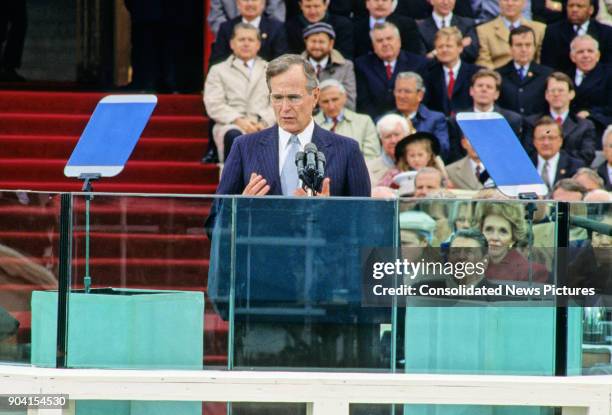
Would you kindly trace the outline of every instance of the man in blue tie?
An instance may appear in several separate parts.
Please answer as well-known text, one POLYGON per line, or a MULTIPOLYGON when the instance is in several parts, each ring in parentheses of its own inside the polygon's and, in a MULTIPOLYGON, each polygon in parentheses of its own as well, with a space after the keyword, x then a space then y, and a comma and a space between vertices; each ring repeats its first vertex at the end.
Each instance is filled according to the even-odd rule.
POLYGON ((333 133, 321 128, 314 123, 312 113, 318 100, 319 94, 318 82, 315 71, 311 64, 298 55, 283 55, 269 63, 266 76, 277 125, 252 134, 243 135, 236 139, 224 166, 217 194, 270 195, 302 195, 306 194, 299 186, 295 161, 295 154, 299 151, 303 151, 305 145, 312 142, 326 156, 327 164, 325 168, 326 174, 320 195, 343 196, 370 196, 370 181, 363 156, 356 141, 333 133))

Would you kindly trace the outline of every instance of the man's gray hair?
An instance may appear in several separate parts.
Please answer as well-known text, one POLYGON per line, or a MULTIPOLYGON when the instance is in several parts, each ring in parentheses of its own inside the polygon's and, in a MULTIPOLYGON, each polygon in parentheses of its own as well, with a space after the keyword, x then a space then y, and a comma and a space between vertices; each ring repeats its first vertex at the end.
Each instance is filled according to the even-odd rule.
POLYGON ((444 176, 441 171, 436 168, 427 166, 422 168, 418 170, 414 180, 416 185, 419 176, 425 174, 435 174, 439 176, 440 180, 440 185, 442 188, 446 188, 446 185, 444 176))
POLYGON ((256 34, 259 41, 261 42, 261 34, 258 28, 251 24, 242 22, 238 22, 234 27, 232 31, 231 38, 232 39, 234 39, 237 34, 238 30, 242 29, 243 30, 247 30, 254 31, 256 34))
POLYGON ((372 41, 374 40, 373 35, 375 31, 385 30, 386 29, 391 28, 396 36, 401 39, 400 32, 397 26, 390 22, 386 21, 383 23, 376 23, 370 31, 369 34, 370 34, 370 38, 372 41))
POLYGON ((328 79, 323 81, 319 84, 319 88, 322 92, 326 89, 334 87, 336 88, 342 93, 346 95, 346 90, 344 86, 338 80, 331 78, 328 79))
POLYGON ((598 188, 603 188, 604 186, 604 182, 597 172, 587 167, 583 167, 578 169, 572 178, 575 179, 579 176, 583 175, 586 176, 594 182, 600 187, 598 188))
POLYGON ((580 41, 585 40, 591 41, 594 45, 596 50, 599 51, 599 43, 596 39, 591 36, 587 34, 577 36, 571 41, 570 46, 570 52, 574 52, 576 43, 580 41))
POLYGON ((418 73, 410 71, 406 71, 408 72, 402 72, 398 74, 396 78, 396 82, 401 79, 413 79, 416 81, 416 85, 417 91, 425 91, 425 88, 423 78, 418 73))
POLYGON ((606 143, 607 139, 612 140, 612 124, 610 125, 608 125, 602 136, 602 148, 606 146, 606 143))
POLYGON ((301 66, 307 81, 306 84, 306 89, 310 94, 318 85, 318 81, 314 67, 305 59, 299 55, 295 54, 284 54, 274 59, 268 63, 266 74, 266 80, 269 90, 271 90, 271 78, 286 72, 293 66, 301 66))
POLYGON ((408 135, 410 131, 410 127, 405 117, 398 114, 387 114, 380 118, 376 124, 376 129, 380 138, 383 134, 396 128, 399 123, 404 132, 404 136, 408 135))

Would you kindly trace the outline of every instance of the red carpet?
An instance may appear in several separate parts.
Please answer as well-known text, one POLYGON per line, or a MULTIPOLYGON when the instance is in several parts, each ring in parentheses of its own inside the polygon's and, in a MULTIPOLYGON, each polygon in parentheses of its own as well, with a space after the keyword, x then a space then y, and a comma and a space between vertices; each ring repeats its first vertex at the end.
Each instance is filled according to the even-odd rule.
MULTIPOLYGON (((90 272, 94 286, 191 290, 206 291, 210 244, 204 233, 203 227, 211 202, 188 197, 131 197, 95 196, 91 206, 90 272)), ((98 101, 107 94, 94 93, 0 91, 0 189, 23 189, 53 192, 81 190, 81 181, 64 177, 63 168, 98 101)), ((201 195, 214 193, 218 180, 217 165, 202 165, 200 160, 207 146, 208 124, 204 115, 202 97, 198 95, 161 95, 152 117, 124 171, 117 177, 94 183, 94 189, 99 192, 201 195)), ((33 263, 50 270, 57 276, 59 232, 59 213, 58 198, 34 197, 24 203, 5 191, 0 199, 0 243, 26 257, 18 259, 0 256, 0 269, 5 270, 33 263)), ((56 288, 46 280, 12 274, 0 278, 0 305, 7 309, 22 322, 18 341, 28 343, 30 335, 29 299, 32 290, 56 288)), ((205 363, 211 365, 225 365, 227 346, 227 324, 218 317, 207 302, 205 321, 205 363)), ((85 270, 84 198, 75 197, 73 282, 74 286, 81 287, 85 270)))

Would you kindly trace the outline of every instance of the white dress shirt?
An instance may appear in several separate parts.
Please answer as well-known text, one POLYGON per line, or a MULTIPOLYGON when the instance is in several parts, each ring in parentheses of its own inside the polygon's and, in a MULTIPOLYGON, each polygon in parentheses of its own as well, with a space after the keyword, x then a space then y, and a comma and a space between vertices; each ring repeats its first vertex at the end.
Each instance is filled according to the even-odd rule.
MULTIPOLYGON (((552 189, 554 185, 557 168, 560 156, 560 153, 558 153, 548 160, 548 175, 549 181, 548 186, 552 189)), ((538 162, 537 170, 540 176, 542 176, 543 168, 546 161, 539 155, 537 156, 538 162)))
MULTIPOLYGON (((451 68, 453 72, 455 82, 457 81, 458 73, 460 69, 461 65, 461 59, 459 59, 457 63, 451 68)), ((443 66, 445 81, 445 82, 448 87, 449 81, 449 73, 450 69, 445 66, 443 66)))
POLYGON ((586 22, 579 26, 577 25, 573 25, 574 31, 576 32, 577 36, 587 34, 589 25, 589 20, 586 21, 586 22))
POLYGON ((581 70, 577 68, 576 70, 575 79, 574 79, 576 87, 580 86, 580 85, 584 79, 585 75, 581 70))
MULTIPOLYGON (((293 134, 283 130, 279 125, 278 129, 279 135, 279 172, 281 172, 286 158, 289 151, 288 145, 290 138, 293 134)), ((303 151, 305 145, 311 142, 314 129, 314 121, 312 118, 308 125, 301 133, 297 134, 300 144, 300 151, 303 151)))

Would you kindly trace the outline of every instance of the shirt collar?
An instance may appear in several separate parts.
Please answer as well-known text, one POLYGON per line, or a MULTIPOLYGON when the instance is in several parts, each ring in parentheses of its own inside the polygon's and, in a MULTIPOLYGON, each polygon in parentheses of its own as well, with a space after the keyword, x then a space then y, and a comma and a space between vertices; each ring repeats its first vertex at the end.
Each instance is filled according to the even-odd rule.
MULTIPOLYGON (((297 134, 297 136, 300 142, 300 147, 303 149, 306 144, 311 142, 314 129, 314 121, 312 118, 307 126, 301 133, 297 134)), ((278 128, 279 134, 279 148, 282 152, 287 146, 289 142, 290 137, 295 134, 286 131, 279 126, 278 128)))
POLYGON ((526 76, 529 70, 530 64, 530 63, 527 64, 523 66, 519 65, 516 61, 513 61, 515 69, 518 71, 520 68, 524 68, 525 72, 525 74, 526 76))
POLYGON ((386 21, 386 19, 384 18, 374 18, 374 17, 370 15, 369 18, 369 24, 370 30, 373 29, 374 25, 377 23, 381 23, 386 21))
POLYGON ((454 13, 450 12, 446 17, 439 15, 434 11, 433 13, 432 11, 432 18, 433 18, 435 22, 437 27, 440 28, 442 27, 442 21, 445 20, 447 24, 446 23, 446 27, 449 27, 454 13))
MULTIPOLYGON (((338 123, 342 122, 346 117, 345 116, 344 110, 336 117, 338 123)), ((333 123, 333 119, 330 117, 324 116, 325 118, 325 122, 328 123, 333 123)))
POLYGON ((325 68, 326 67, 329 60, 329 55, 328 55, 319 61, 317 61, 311 57, 308 58, 310 63, 312 64, 315 69, 316 69, 316 66, 319 65, 323 68, 325 68))
MULTIPOLYGON (((458 62, 451 68, 453 72, 455 79, 457 78, 461 65, 461 59, 458 59, 458 62)), ((444 72, 446 76, 449 76, 449 68, 448 68, 445 66, 443 66, 444 72)))
POLYGON ((493 112, 494 110, 494 105, 495 104, 491 105, 489 109, 482 111, 478 109, 475 106, 474 108, 474 112, 480 113, 485 112, 493 112))
POLYGON ((558 118, 556 117, 561 117, 563 121, 564 123, 569 113, 569 109, 564 112, 559 114, 552 110, 550 110, 550 114, 553 119, 555 120, 558 118))
POLYGON ((588 19, 587 21, 580 25, 572 25, 573 28, 577 31, 582 29, 583 33, 583 34, 587 34, 590 22, 588 19))
MULTIPOLYGON (((557 152, 554 156, 547 160, 545 160, 538 154, 537 159, 538 157, 538 167, 543 165, 546 161, 548 161, 549 166, 556 166, 560 157, 560 152, 557 152)), ((554 171, 550 172, 554 174, 554 171)))
POLYGON ((521 20, 520 17, 517 21, 513 22, 509 22, 511 21, 506 18, 507 17, 501 16, 501 18, 505 26, 510 30, 511 30, 511 28, 518 24, 519 25, 521 24, 521 20))
POLYGON ((395 167, 395 161, 387 154, 383 151, 382 156, 383 161, 387 166, 391 167, 395 167))
POLYGON ((251 25, 257 28, 259 28, 261 20, 261 15, 250 21, 247 21, 243 16, 242 21, 242 23, 246 23, 251 25))

